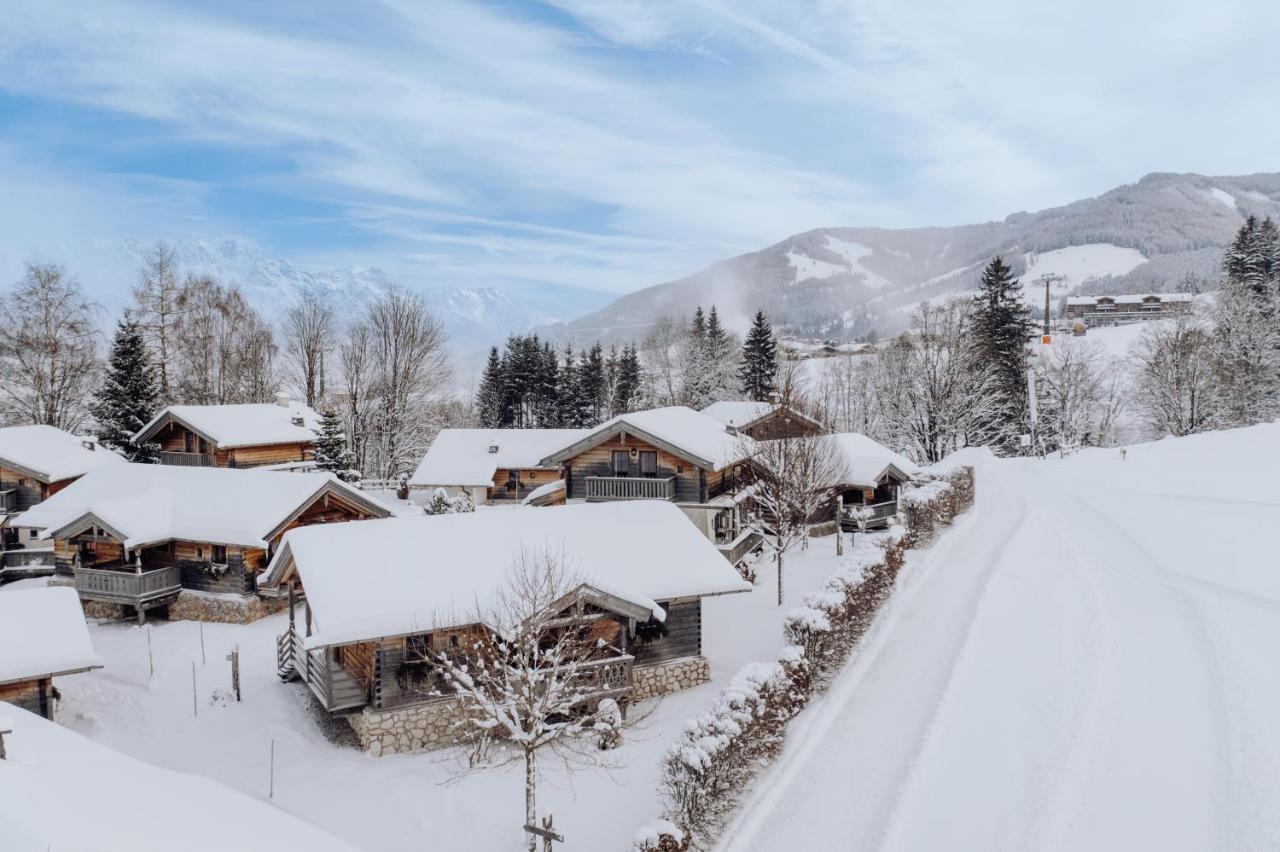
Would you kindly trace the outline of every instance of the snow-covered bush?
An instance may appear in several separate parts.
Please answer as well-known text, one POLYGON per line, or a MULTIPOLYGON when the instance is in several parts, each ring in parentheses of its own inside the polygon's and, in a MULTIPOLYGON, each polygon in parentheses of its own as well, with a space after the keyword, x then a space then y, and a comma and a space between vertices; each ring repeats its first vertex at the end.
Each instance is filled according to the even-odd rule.
POLYGON ((950 472, 906 489, 902 492, 900 500, 905 512, 907 531, 907 547, 918 547, 931 541, 942 526, 949 524, 954 517, 965 511, 972 505, 974 494, 974 476, 972 467, 962 466, 950 472))
POLYGON ((429 515, 436 515, 472 512, 476 509, 469 495, 464 491, 454 496, 450 497, 443 488, 437 487, 434 491, 431 498, 423 508, 424 512, 429 515))

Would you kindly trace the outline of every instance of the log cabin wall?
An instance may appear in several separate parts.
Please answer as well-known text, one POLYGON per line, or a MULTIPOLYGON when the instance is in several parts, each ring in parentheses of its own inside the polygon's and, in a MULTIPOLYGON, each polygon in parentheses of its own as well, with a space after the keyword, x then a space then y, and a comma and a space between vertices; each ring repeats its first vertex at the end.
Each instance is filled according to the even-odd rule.
POLYGON ((514 501, 523 500, 530 492, 543 485, 558 480, 562 474, 556 469, 523 468, 514 470, 518 478, 515 490, 509 490, 508 486, 513 469, 499 467, 495 472, 492 483, 489 487, 487 498, 491 502, 514 501))
POLYGON ((640 477, 640 451, 652 451, 657 453, 657 478, 664 478, 670 476, 675 478, 675 501, 680 502, 703 502, 716 496, 725 489, 724 471, 703 471, 691 462, 660 449, 636 437, 622 433, 567 460, 564 464, 571 470, 570 495, 576 498, 586 496, 585 477, 590 476, 613 476, 612 452, 626 450, 628 461, 627 476, 640 477), (706 493, 702 493, 705 481, 706 493))
POLYGON ((668 614, 661 627, 640 628, 635 638, 631 640, 629 651, 635 658, 635 665, 639 666, 656 664, 682 658, 701 655, 701 599, 683 602, 658 602, 668 614), (645 638, 647 629, 653 629, 656 635, 645 638))
MULTIPOLYGON (((16 490, 16 508, 20 511, 26 511, 51 495, 50 487, 24 473, 0 465, 0 490, 16 490)), ((56 484, 59 489, 73 480, 66 480, 56 484)))
POLYGON ((45 718, 52 719, 52 703, 50 699, 50 679, 34 679, 0 686, 0 701, 9 703, 45 718))
POLYGON ((320 496, 297 517, 290 522, 272 541, 272 546, 277 548, 285 533, 295 528, 314 524, 333 523, 369 519, 373 517, 364 510, 333 494, 326 494, 320 496))
POLYGON ((787 411, 777 409, 762 420, 745 430, 746 434, 755 440, 774 440, 778 439, 811 436, 823 434, 823 430, 809 420, 798 417, 787 411))
POLYGON ((236 546, 225 546, 225 563, 213 563, 215 545, 207 542, 174 541, 170 551, 175 564, 180 567, 181 585, 185 588, 206 592, 245 595, 253 593, 256 587, 253 574, 246 563, 261 564, 266 552, 259 548, 247 548, 236 546), (215 568, 215 564, 225 565, 225 569, 215 568))
POLYGON ((241 447, 228 450, 219 450, 217 454, 218 466, 248 468, 268 465, 311 460, 314 456, 314 442, 296 442, 285 444, 275 444, 241 447))

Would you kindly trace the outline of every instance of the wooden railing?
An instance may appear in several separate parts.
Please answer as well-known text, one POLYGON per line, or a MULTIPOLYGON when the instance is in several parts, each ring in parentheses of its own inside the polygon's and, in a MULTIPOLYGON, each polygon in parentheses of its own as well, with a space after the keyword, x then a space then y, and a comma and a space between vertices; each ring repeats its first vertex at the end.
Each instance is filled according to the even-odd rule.
POLYGON ((194 453, 174 451, 158 451, 158 462, 164 465, 202 467, 209 467, 216 466, 214 457, 210 454, 194 453))
POLYGON ((133 605, 143 605, 175 595, 181 590, 179 566, 172 565, 137 573, 128 569, 110 570, 77 567, 73 569, 75 588, 83 598, 111 601, 133 605))
POLYGON ((596 699, 625 694, 633 689, 632 669, 635 658, 627 653, 616 656, 587 662, 579 665, 577 673, 579 681, 589 693, 589 699, 596 699))
POLYGON ((855 530, 859 528, 856 514, 857 510, 870 510, 870 514, 865 517, 864 524, 867 529, 885 526, 890 518, 898 513, 898 500, 893 500, 880 503, 857 506, 846 507, 842 520, 842 528, 846 530, 855 530))
POLYGON ((277 637, 277 665, 280 676, 286 680, 295 675, 301 678, 316 696, 325 710, 332 713, 362 707, 369 702, 368 690, 332 658, 332 648, 306 649, 305 637, 292 629, 277 637))
POLYGON ((746 529, 731 541, 716 545, 717 548, 731 564, 736 565, 744 558, 763 544, 763 536, 757 529, 746 529))
POLYGON ((675 477, 658 478, 587 476, 585 480, 586 484, 586 500, 591 501, 650 499, 675 500, 675 477))
POLYGON ((0 512, 11 512, 17 510, 18 494, 16 487, 11 489, 0 490, 0 512))

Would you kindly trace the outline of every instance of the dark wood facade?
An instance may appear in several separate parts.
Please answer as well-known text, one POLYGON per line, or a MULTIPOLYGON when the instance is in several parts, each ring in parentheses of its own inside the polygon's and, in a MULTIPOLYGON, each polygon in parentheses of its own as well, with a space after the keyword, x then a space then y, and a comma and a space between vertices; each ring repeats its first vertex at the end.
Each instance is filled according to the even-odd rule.
POLYGON ((820 435, 827 431, 821 424, 809 417, 782 406, 778 406, 740 431, 756 440, 772 440, 820 435))
POLYGON ((565 460, 561 473, 567 484, 569 498, 588 497, 587 477, 673 479, 673 498, 677 502, 704 503, 730 489, 733 479, 732 471, 705 469, 692 461, 623 431, 565 460))
POLYGON ((75 477, 48 483, 43 481, 28 471, 23 471, 0 463, 0 493, 11 492, 10 504, 0 508, 12 512, 25 511, 42 502, 75 481, 75 477))
POLYGON ((553 468, 499 468, 495 470, 492 483, 487 490, 487 502, 520 502, 537 488, 560 479, 561 471, 553 468))
POLYGON ((171 418, 148 441, 157 445, 160 452, 160 462, 167 464, 231 468, 250 468, 292 462, 308 461, 314 458, 314 441, 268 444, 223 448, 171 418))

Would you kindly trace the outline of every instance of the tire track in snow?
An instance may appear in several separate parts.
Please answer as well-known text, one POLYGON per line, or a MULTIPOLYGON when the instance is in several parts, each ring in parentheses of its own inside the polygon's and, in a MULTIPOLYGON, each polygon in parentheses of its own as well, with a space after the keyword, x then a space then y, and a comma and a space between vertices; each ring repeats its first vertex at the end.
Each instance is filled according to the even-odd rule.
MULTIPOLYGON (((909 581, 900 585, 857 650, 804 727, 799 745, 757 783, 765 791, 750 812, 743 812, 716 848, 728 851, 753 849, 767 824, 786 817, 778 812, 788 795, 802 789, 801 776, 819 749, 826 748, 844 709, 889 650, 895 621, 908 615, 919 598, 937 590, 946 573, 969 563, 984 566, 962 586, 963 596, 953 608, 952 635, 959 635, 931 668, 941 667, 941 674, 926 681, 932 693, 917 705, 926 709, 926 716, 908 721, 905 706, 890 731, 866 731, 869 736, 896 734, 914 744, 912 755, 917 756, 941 704, 946 685, 959 658, 979 606, 1008 542, 1026 520, 1026 501, 1010 497, 1009 490, 995 487, 984 489, 974 509, 943 535, 918 563, 912 559, 904 573, 909 581), (990 527, 982 523, 992 513, 998 518, 990 527), (965 554, 961 559, 951 559, 957 553, 965 554)), ((884 793, 865 821, 853 826, 847 836, 851 848, 875 848, 883 836, 914 763, 899 761, 889 774, 869 786, 884 793)))

